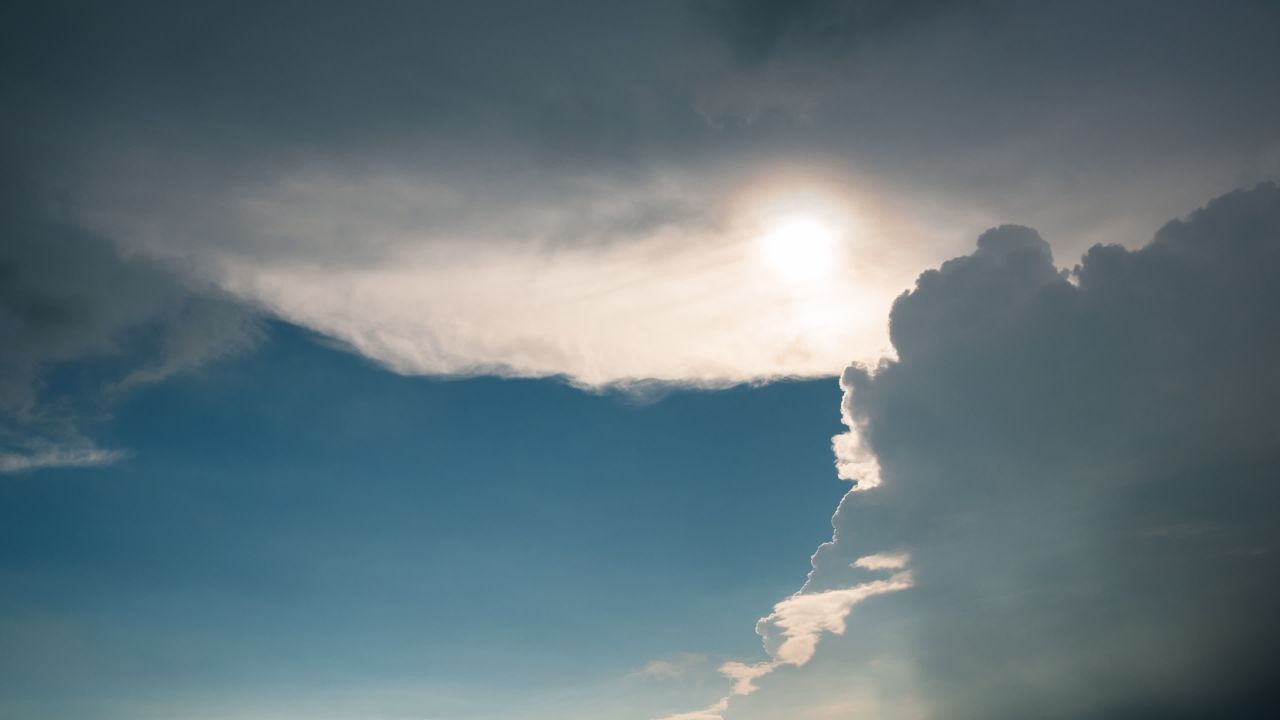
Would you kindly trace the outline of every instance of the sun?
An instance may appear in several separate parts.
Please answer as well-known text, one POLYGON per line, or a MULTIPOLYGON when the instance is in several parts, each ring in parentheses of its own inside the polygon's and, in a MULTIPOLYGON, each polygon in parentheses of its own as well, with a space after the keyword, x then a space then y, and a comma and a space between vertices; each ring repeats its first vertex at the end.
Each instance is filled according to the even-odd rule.
POLYGON ((834 264, 836 245, 836 233, 832 227, 815 216, 804 214, 793 214, 780 217, 771 224, 759 240, 759 251, 762 263, 785 281, 796 283, 815 280, 829 272, 834 264))

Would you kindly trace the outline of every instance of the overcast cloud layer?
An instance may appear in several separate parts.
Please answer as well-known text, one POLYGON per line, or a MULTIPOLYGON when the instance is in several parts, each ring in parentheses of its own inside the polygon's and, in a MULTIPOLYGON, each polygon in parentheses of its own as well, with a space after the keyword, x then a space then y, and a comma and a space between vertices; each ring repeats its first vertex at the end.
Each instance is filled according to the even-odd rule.
MULTIPOLYGON (((119 341, 123 329, 157 314, 136 297, 166 286, 232 295, 250 312, 271 313, 325 333, 400 372, 438 374, 562 375, 588 387, 647 379, 714 385, 783 376, 833 374, 851 358, 872 360, 887 348, 883 318, 890 302, 922 265, 946 258, 983 227, 1008 219, 1034 225, 1060 246, 1065 263, 1099 237, 1140 237, 1160 221, 1225 190, 1276 175, 1276 12, 1268 3, 979 4, 777 2, 342 4, 45 3, 7 10, 4 25, 4 152, 20 207, 6 218, 7 263, 29 283, 52 258, 70 274, 85 265, 109 292, 95 304, 106 319, 54 347, 18 337, 24 368, 6 384, 30 386, 31 369, 119 341), (830 281, 796 288, 759 268, 753 244, 774 216, 796 209, 823 214, 837 227, 842 249, 830 281), (32 240, 57 233, 61 244, 32 240)), ((30 291, 58 299, 66 293, 52 280, 30 291)))

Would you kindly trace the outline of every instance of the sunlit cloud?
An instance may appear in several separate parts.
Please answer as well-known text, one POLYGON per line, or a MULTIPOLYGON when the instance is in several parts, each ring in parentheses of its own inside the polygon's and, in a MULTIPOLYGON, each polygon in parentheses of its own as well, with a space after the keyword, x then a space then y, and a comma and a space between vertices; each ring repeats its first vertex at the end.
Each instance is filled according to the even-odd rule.
POLYGON ((815 655, 821 638, 826 634, 843 635, 847 629, 846 620, 855 606, 874 596, 905 590, 913 586, 912 573, 905 568, 910 559, 907 553, 884 553, 861 558, 853 565, 871 571, 896 570, 889 578, 867 582, 841 589, 818 592, 799 592, 776 604, 769 615, 759 620, 756 630, 772 660, 757 663, 725 662, 719 669, 720 673, 732 682, 729 694, 707 710, 664 717, 659 720, 697 720, 720 717, 719 713, 725 711, 733 697, 750 695, 759 690, 758 680, 785 666, 801 667, 809 663, 815 655))
POLYGON ((398 373, 436 375, 558 376, 591 388, 645 381, 714 386, 790 377, 834 376, 852 359, 873 360, 888 345, 884 313, 911 273, 860 239, 870 231, 900 233, 868 197, 859 209, 813 179, 771 180, 716 194, 701 192, 687 180, 658 179, 621 188, 608 181, 588 185, 564 208, 551 196, 518 197, 483 214, 459 214, 451 208, 466 202, 428 175, 382 174, 363 176, 334 171, 312 177, 286 177, 245 194, 238 188, 212 188, 225 212, 202 227, 188 224, 180 201, 155 204, 166 188, 135 190, 96 187, 88 194, 86 220, 127 248, 198 273, 200 279, 268 312, 337 339, 398 373))
POLYGON ((796 283, 810 282, 832 271, 836 256, 836 241, 835 230, 819 219, 810 215, 798 214, 778 218, 760 239, 760 251, 765 264, 787 282, 796 283))
POLYGON ((873 555, 861 557, 850 565, 854 567, 869 570, 884 570, 888 569, 895 570, 905 568, 910 560, 910 554, 905 552, 895 552, 891 553, 880 553, 873 555))
POLYGON ((772 672, 778 666, 773 662, 765 662, 750 664, 734 661, 723 663, 719 669, 721 674, 734 682, 730 692, 734 695, 747 695, 755 692, 758 688, 754 681, 772 672))
POLYGON ((879 580, 861 584, 846 589, 807 594, 797 594, 775 605, 773 612, 758 623, 758 631, 764 637, 766 646, 773 646, 772 654, 778 663, 793 665, 804 665, 812 659, 822 635, 827 633, 843 635, 846 627, 845 621, 853 607, 871 597, 910 588, 913 583, 911 572, 902 571, 885 580, 879 580))
POLYGON ((107 465, 117 462, 127 457, 129 453, 122 451, 80 446, 67 447, 43 444, 26 452, 0 452, 0 473, 16 473, 47 468, 70 467, 91 467, 107 465))

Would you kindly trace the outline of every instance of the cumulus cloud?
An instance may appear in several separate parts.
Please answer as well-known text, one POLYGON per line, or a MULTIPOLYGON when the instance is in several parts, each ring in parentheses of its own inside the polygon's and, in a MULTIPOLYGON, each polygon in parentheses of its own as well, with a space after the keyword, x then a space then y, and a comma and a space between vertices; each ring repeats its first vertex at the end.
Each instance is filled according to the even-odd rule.
POLYGON ((832 438, 832 447, 836 460, 836 471, 839 478, 853 482, 855 490, 865 490, 877 487, 881 482, 879 463, 874 453, 867 446, 855 421, 845 413, 842 418, 850 430, 832 438))
POLYGON ((727 662, 720 671, 732 681, 733 720, 868 713, 879 718, 1242 718, 1263 716, 1275 678, 1275 640, 1280 632, 1271 610, 1280 599, 1280 584, 1267 565, 1280 548, 1277 432, 1280 395, 1280 337, 1271 308, 1280 307, 1280 188, 1268 183, 1222 196, 1183 220, 1170 222, 1143 248, 1097 245, 1069 272, 1055 267, 1049 245, 1029 227, 1000 226, 981 235, 976 251, 925 273, 893 306, 891 332, 897 356, 874 367, 852 365, 842 376, 844 417, 881 481, 872 490, 848 492, 833 517, 834 537, 815 552, 806 584, 757 625, 771 659, 760 663, 727 662), (851 609, 871 596, 908 589, 912 591, 852 614, 851 609), (774 673, 784 665, 805 666, 806 673, 774 673), (828 634, 850 639, 818 644, 828 634))
MULTIPOLYGON (((823 596, 836 598, 858 573, 906 564, 905 551, 866 553, 884 547, 910 548, 912 592, 871 609, 849 642, 823 647, 842 664, 880 682, 877 717, 1017 718, 1258 717, 1275 678, 1274 640, 1280 633, 1270 610, 1280 598, 1280 585, 1266 565, 1279 549, 1276 490, 1280 339, 1270 309, 1280 304, 1280 189, 1270 184, 1225 195, 1181 221, 1170 222, 1141 250, 1100 244, 1068 273, 1056 269, 1048 244, 1029 228, 1005 225, 982 234, 976 251, 926 273, 895 304, 890 327, 897 355, 874 370, 855 365, 844 373, 845 413, 879 460, 883 481, 873 492, 848 494, 834 518, 835 536, 817 552, 803 598, 809 606, 789 627, 846 630, 846 621, 831 622, 823 596)), ((734 711, 733 718, 775 717, 800 681, 780 674, 734 711)), ((789 657, 813 657, 808 633, 796 632, 789 657)), ((830 684, 812 694, 832 700, 847 692, 830 684)))

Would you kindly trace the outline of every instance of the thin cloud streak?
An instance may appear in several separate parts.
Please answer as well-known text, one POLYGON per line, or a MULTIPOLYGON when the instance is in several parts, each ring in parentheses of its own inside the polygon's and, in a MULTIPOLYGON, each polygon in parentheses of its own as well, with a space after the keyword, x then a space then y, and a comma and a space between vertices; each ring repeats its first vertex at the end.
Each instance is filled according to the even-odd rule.
POLYGON ((128 452, 120 450, 106 450, 94 447, 55 447, 38 448, 28 453, 6 452, 0 453, 0 473, 17 473, 50 468, 82 468, 109 465, 128 457, 128 452))
POLYGON ((734 661, 723 663, 718 672, 733 682, 729 694, 707 709, 663 717, 657 720, 699 720, 720 718, 734 696, 747 696, 759 690, 758 680, 785 666, 802 667, 811 661, 824 634, 843 635, 846 630, 846 621, 853 608, 871 597, 910 589, 914 583, 911 572, 904 569, 910 557, 904 553, 869 556, 860 559, 855 566, 872 571, 891 569, 899 570, 886 579, 876 580, 841 589, 813 593, 799 592, 776 604, 769 615, 759 620, 756 630, 772 660, 765 662, 750 664, 734 661))

